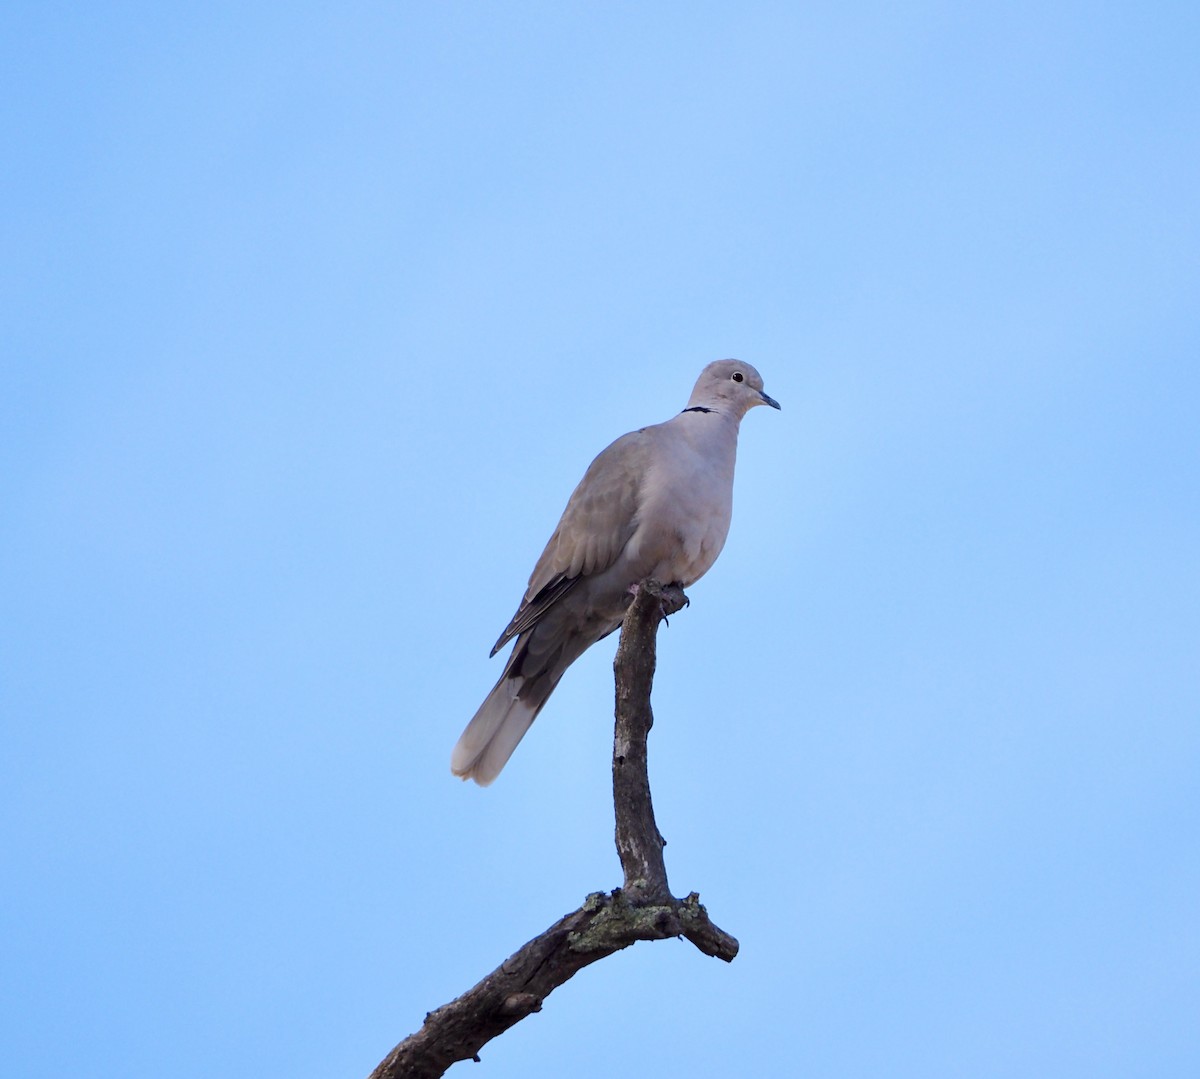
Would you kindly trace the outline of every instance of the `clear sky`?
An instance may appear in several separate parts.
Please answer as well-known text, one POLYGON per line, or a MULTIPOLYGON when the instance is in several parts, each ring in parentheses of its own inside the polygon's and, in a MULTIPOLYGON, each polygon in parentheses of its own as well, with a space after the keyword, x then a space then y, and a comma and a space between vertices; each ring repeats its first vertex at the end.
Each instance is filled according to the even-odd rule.
POLYGON ((784 411, 754 410, 743 425, 733 528, 722 558, 661 635, 651 778, 674 891, 697 890, 743 951, 729 967, 676 942, 639 946, 586 970, 458 1074, 483 1076, 1154 1077, 1200 1075, 1200 5, 1191 3, 831 4, 68 4, 14 2, 0 14, 2 369, 0 376, 0 985, 5 1075, 352 1077, 590 892, 619 883, 610 806, 611 637, 574 667, 496 785, 484 791, 448 775, 450 747, 501 669, 487 656, 572 488, 593 456, 618 434, 677 413, 705 362, 733 355, 756 365, 784 411))

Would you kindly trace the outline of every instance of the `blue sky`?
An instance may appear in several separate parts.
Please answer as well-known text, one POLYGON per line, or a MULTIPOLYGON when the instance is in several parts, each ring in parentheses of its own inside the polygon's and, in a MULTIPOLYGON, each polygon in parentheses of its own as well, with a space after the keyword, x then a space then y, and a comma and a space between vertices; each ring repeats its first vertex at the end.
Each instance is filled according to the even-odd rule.
POLYGON ((611 638, 576 664, 496 785, 484 792, 448 776, 449 749, 501 668, 486 657, 582 469, 617 434, 676 413, 705 362, 733 355, 757 365, 784 411, 755 410, 743 425, 733 528, 723 556, 661 638, 651 773, 674 891, 697 890, 743 951, 729 967, 676 942, 639 946, 586 970, 458 1074, 611 1076, 629 1061, 691 1075, 1192 1077, 1200 1062, 1200 167, 1200 11, 1194 4, 623 4, 79 5, 9 3, 0 19, 4 366, 0 378, 1 1037, 8 1075, 56 1076, 68 1060, 91 1076, 362 1075, 423 1019, 592 892, 618 884, 610 801, 611 638))

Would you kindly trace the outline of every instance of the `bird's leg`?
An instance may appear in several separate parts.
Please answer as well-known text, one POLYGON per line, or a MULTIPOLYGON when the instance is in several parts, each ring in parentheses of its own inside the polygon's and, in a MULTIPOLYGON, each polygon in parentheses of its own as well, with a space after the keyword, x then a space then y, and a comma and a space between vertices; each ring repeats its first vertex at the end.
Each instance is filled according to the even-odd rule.
POLYGON ((683 591, 682 585, 678 583, 663 585, 654 580, 647 580, 632 583, 627 590, 632 596, 636 597, 643 587, 654 597, 658 599, 660 615, 662 622, 669 626, 668 617, 690 605, 690 600, 683 591))
POLYGON ((675 613, 684 608, 690 606, 690 598, 684 593, 682 583, 675 582, 666 586, 664 590, 664 605, 669 600, 672 604, 672 608, 669 613, 675 613))
POLYGON ((690 605, 690 600, 683 591, 682 586, 676 582, 663 587, 659 593, 660 607, 663 625, 669 625, 668 616, 676 613, 685 607, 690 605))

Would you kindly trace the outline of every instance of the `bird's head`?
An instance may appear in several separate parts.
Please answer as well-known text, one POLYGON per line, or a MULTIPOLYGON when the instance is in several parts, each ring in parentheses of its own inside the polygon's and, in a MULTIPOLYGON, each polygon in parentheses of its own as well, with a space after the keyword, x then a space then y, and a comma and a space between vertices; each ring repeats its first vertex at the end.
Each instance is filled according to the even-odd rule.
POLYGON ((749 409, 758 405, 767 405, 780 410, 780 404, 763 391, 763 379, 753 366, 734 359, 727 359, 714 362, 705 367, 696 383, 687 408, 709 409, 730 414, 740 419, 749 409))

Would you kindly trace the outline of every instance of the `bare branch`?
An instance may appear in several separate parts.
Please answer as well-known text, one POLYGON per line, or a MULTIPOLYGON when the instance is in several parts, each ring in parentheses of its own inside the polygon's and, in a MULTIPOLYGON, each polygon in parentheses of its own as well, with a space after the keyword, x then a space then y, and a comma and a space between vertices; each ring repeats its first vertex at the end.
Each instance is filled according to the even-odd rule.
POLYGON ((664 841, 656 826, 648 777, 647 737, 653 721, 650 697, 656 664, 656 635, 659 621, 688 602, 680 588, 666 589, 653 581, 641 583, 625 617, 614 665, 616 692, 616 718, 614 738, 613 778, 617 849, 624 873, 624 890, 634 901, 657 901, 670 897, 663 854, 664 841))
POLYGON ((457 1060, 476 1059, 483 1045, 541 1007, 545 998, 582 968, 638 941, 686 937, 704 954, 730 961, 737 955, 738 942, 712 923, 695 892, 680 900, 670 896, 663 857, 663 841, 654 820, 647 770, 647 736, 653 721, 650 696, 656 659, 656 635, 659 622, 689 602, 680 588, 650 581, 640 584, 623 624, 615 662, 616 706, 613 771, 617 847, 624 874, 624 889, 589 895, 582 906, 526 944, 464 995, 428 1014, 421 1029, 400 1043, 378 1066, 369 1079, 435 1079, 457 1060))

